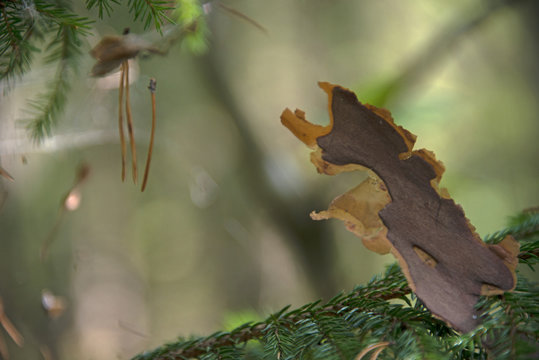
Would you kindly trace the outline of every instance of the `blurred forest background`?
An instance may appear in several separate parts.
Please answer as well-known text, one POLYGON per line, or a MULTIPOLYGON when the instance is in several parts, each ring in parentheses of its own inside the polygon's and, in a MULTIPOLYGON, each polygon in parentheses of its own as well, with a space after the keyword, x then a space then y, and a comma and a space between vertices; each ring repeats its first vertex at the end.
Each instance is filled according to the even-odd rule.
POLYGON ((55 67, 38 63, 8 91, 5 81, 0 102, 0 163, 16 180, 0 179, 0 295, 7 315, 26 340, 21 349, 0 329, 12 359, 124 359, 179 336, 202 335, 266 315, 288 304, 295 306, 320 298, 327 299, 378 274, 394 258, 370 253, 339 221, 313 222, 308 215, 313 210, 324 210, 333 198, 363 180, 364 174, 350 173, 333 177, 318 175, 309 160, 309 150, 280 124, 279 116, 285 107, 303 109, 309 121, 325 124, 328 120, 326 95, 317 87, 317 81, 328 81, 354 90, 361 101, 389 108, 396 122, 418 136, 417 147, 432 150, 447 167, 442 182, 482 236, 502 228, 510 215, 539 203, 539 119, 539 2, 530 1, 459 0, 453 1, 227 0, 222 3, 249 16, 265 28, 267 33, 214 3, 206 18, 209 31, 207 52, 197 55, 179 43, 165 56, 142 57, 133 63, 131 94, 140 170, 145 158, 151 123, 151 104, 147 86, 151 76, 157 79, 157 124, 154 153, 148 186, 144 193, 128 179, 123 184, 120 179, 120 149, 117 129, 118 83, 88 76, 94 61, 87 52, 105 35, 121 34, 125 27, 149 40, 160 36, 132 19, 124 5, 114 5, 112 16, 99 20, 96 10, 87 11, 83 1, 73 1, 73 11, 96 20, 80 59, 79 72, 52 135, 37 146, 18 120, 27 117, 27 100, 48 87, 55 67), (64 197, 71 187, 82 163, 91 170, 82 186, 79 209, 58 216, 64 197), (41 307, 43 289, 63 298, 66 310, 53 320, 41 307), (40 249, 50 239, 48 259, 40 261, 40 249))

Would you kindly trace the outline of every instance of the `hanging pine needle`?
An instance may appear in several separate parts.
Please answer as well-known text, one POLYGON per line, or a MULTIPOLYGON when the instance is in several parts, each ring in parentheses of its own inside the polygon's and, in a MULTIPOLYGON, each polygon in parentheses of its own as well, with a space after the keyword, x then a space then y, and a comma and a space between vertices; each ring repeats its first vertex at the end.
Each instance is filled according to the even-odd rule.
MULTIPOLYGON (((137 181, 137 170, 136 147, 134 135, 134 131, 131 108, 129 92, 129 65, 128 60, 124 60, 122 68, 123 68, 123 74, 122 78, 124 78, 125 98, 125 102, 127 122, 128 133, 130 142, 132 165, 132 174, 133 180, 136 185, 137 181)), ((119 104, 120 108, 123 104, 119 104)))
MULTIPOLYGON (((124 128, 124 105, 125 107, 125 115, 130 145, 132 165, 132 175, 134 183, 137 184, 138 174, 137 166, 136 147, 134 132, 133 117, 130 101, 129 74, 129 59, 135 57, 142 51, 146 52, 164 54, 161 50, 137 37, 136 35, 129 34, 129 29, 125 28, 122 36, 106 36, 90 51, 91 55, 98 60, 94 65, 91 72, 92 76, 101 77, 120 67, 120 78, 118 100, 119 104, 118 117, 118 125, 121 148, 121 178, 123 183, 126 177, 127 149, 124 128)), ((147 183, 153 148, 156 119, 156 105, 155 98, 156 80, 151 78, 149 88, 151 93, 152 109, 152 122, 151 135, 146 164, 141 192, 145 190, 147 183)))
POLYGON ((126 150, 125 137, 123 127, 123 108, 121 104, 123 103, 124 77, 125 70, 124 63, 122 63, 121 66, 120 82, 119 89, 119 120, 118 118, 119 126, 119 132, 121 148, 121 153, 122 160, 121 162, 122 166, 121 177, 123 183, 125 180, 126 172, 125 168, 126 164, 126 150))
POLYGON ((258 22, 252 18, 243 13, 220 2, 219 1, 218 5, 220 8, 226 12, 243 20, 255 27, 262 32, 267 35, 268 35, 268 30, 258 22))
POLYGON ((156 122, 156 102, 155 97, 156 85, 156 81, 154 78, 150 78, 150 83, 148 87, 150 91, 151 95, 152 109, 152 124, 151 131, 150 140, 145 168, 143 181, 141 189, 142 193, 145 190, 147 183, 148 176, 150 167, 153 148, 155 130, 156 122))

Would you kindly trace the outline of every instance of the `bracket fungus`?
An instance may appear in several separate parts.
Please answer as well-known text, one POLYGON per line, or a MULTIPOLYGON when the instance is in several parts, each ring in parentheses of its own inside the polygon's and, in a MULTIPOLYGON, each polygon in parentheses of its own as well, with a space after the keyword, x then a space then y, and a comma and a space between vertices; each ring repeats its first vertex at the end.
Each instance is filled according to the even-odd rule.
POLYGON ((480 295, 500 294, 515 288, 516 282, 515 270, 519 245, 510 235, 497 245, 487 245, 480 238, 460 207, 450 197, 446 190, 437 187, 445 167, 426 149, 413 150, 416 136, 394 123, 389 111, 360 103, 353 91, 322 81, 319 85, 328 95, 330 122, 326 127, 308 123, 304 111, 285 109, 281 116, 282 123, 300 140, 313 149, 311 160, 319 172, 330 175, 357 170, 367 170, 370 176, 358 186, 333 200, 328 210, 310 214, 314 220, 334 218, 343 220, 348 229, 360 237, 367 248, 381 254, 391 252, 398 260, 411 288, 431 312, 459 331, 466 332, 480 324, 475 306, 480 295))

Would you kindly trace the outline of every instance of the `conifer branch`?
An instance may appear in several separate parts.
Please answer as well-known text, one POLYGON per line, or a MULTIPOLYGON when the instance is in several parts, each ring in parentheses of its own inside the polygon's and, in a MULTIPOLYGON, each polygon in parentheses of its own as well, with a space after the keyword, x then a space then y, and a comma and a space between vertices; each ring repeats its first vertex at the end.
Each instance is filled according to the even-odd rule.
MULTIPOLYGON (((62 111, 66 102, 71 80, 76 71, 78 57, 81 53, 80 48, 83 38, 88 35, 93 21, 73 13, 63 4, 57 1, 31 0, 27 1, 0 1, 0 80, 9 80, 22 75, 29 70, 33 59, 33 53, 41 51, 41 45, 37 46, 36 40, 38 39, 45 43, 45 62, 57 64, 54 77, 46 92, 38 95, 28 102, 30 118, 24 121, 31 137, 36 143, 42 141, 44 137, 50 135, 53 127, 62 111), (46 40, 52 38, 48 45, 46 40)), ((135 20, 141 19, 147 29, 153 22, 157 30, 161 33, 161 26, 165 21, 172 22, 165 12, 173 9, 166 0, 128 0, 129 11, 134 15, 135 20)), ((89 9, 97 6, 101 19, 105 11, 109 16, 112 11, 112 3, 119 3, 118 0, 87 0, 86 5, 89 9)))
MULTIPOLYGON (((39 94, 28 102, 29 119, 23 120, 31 138, 38 143, 51 134, 53 127, 62 113, 73 76, 76 72, 78 59, 83 38, 88 35, 93 21, 70 11, 61 0, 47 1, 43 0, 13 1, 0 0, 0 81, 5 80, 8 88, 11 80, 26 73, 30 68, 35 53, 45 50, 45 63, 57 65, 54 77, 44 93, 39 94)), ((174 23, 167 13, 175 9, 168 0, 128 0, 127 6, 135 21, 141 19, 146 30, 153 23, 158 32, 162 33, 162 25, 167 22, 174 23)), ((199 16, 186 26, 183 21, 165 39, 169 47, 180 37, 187 36, 193 52, 200 52, 204 50, 207 31, 201 11, 199 16)), ((89 10, 97 6, 100 19, 106 13, 109 17, 113 11, 112 4, 120 4, 120 0, 85 0, 86 6, 89 10)), ((193 0, 183 9, 201 9, 200 1, 193 0)), ((180 6, 183 0, 177 0, 180 6)))
MULTIPOLYGON (((129 12, 132 14, 135 21, 140 19, 144 24, 144 29, 148 29, 152 23, 153 23, 157 31, 162 34, 162 30, 161 28, 166 22, 171 23, 175 23, 166 13, 174 10, 169 1, 161 0, 128 0, 128 6, 129 12)), ((101 20, 104 16, 104 12, 110 17, 113 11, 112 4, 120 4, 120 0, 86 0, 86 5, 87 9, 98 8, 98 15, 101 20)))
POLYGON ((520 242, 520 252, 518 256, 519 262, 526 265, 533 270, 535 266, 539 263, 539 212, 537 208, 524 211, 510 220, 511 225, 507 228, 487 236, 485 238, 485 243, 497 243, 504 239, 507 235, 511 235, 520 242))
POLYGON ((86 0, 86 5, 87 9, 91 9, 96 6, 98 7, 98 14, 100 19, 103 19, 103 13, 106 12, 108 17, 109 16, 110 16, 112 11, 112 7, 111 3, 119 4, 121 3, 117 0, 86 0))
POLYGON ((36 47, 30 44, 29 39, 34 31, 32 15, 24 16, 28 10, 23 7, 21 2, 0 2, 1 15, 0 28, 0 80, 8 80, 8 82, 16 76, 20 76, 29 70, 32 57, 32 53, 38 51, 36 47))
POLYGON ((484 241, 491 244, 499 242, 508 235, 511 235, 518 240, 521 238, 529 237, 533 235, 539 235, 539 211, 535 210, 528 211, 524 211, 510 220, 511 226, 499 231, 485 237, 484 241))
MULTIPOLYGON (((339 294, 326 303, 314 302, 293 310, 286 308, 270 316, 263 322, 246 324, 228 332, 219 332, 203 338, 182 339, 137 356, 132 360, 229 359, 247 359, 255 353, 257 358, 280 359, 351 359, 360 354, 366 354, 365 349, 376 349, 378 358, 393 359, 421 358, 428 359, 503 359, 522 358, 538 354, 539 335, 536 330, 539 326, 539 287, 519 275, 516 291, 497 296, 482 297, 478 305, 482 314, 482 325, 470 333, 459 334, 432 315, 412 293, 398 265, 392 264, 382 277, 378 277, 346 294, 339 294)), ((537 214, 532 213, 525 216, 520 216, 515 224, 486 238, 499 239, 511 234, 520 240, 523 245, 529 247, 524 254, 537 253, 539 242, 533 239, 537 236, 537 214)), ((520 262, 525 263, 524 256, 521 252, 520 262)))
POLYGON ((130 13, 132 13, 135 21, 140 18, 144 24, 144 29, 148 29, 153 22, 156 29, 160 33, 162 33, 161 27, 165 22, 175 23, 167 16, 166 12, 175 9, 170 6, 168 1, 162 0, 129 0, 128 3, 130 13))
POLYGON ((48 53, 45 59, 45 63, 58 63, 54 78, 50 90, 37 96, 37 98, 29 101, 29 105, 31 109, 32 118, 25 121, 31 137, 34 141, 39 142, 46 136, 51 135, 51 130, 63 108, 66 101, 66 95, 70 88, 70 78, 76 71, 76 59, 80 54, 81 36, 86 36, 90 27, 91 20, 68 13, 64 8, 57 8, 37 0, 35 9, 44 16, 53 24, 49 31, 56 31, 56 35, 47 47, 48 53))
POLYGON ((79 16, 71 12, 64 6, 57 5, 53 2, 35 0, 26 2, 12 1, 1 1, 0 6, 1 11, 0 32, 0 80, 10 80, 14 77, 23 75, 30 67, 33 53, 41 50, 33 44, 38 39, 52 38, 45 47, 45 63, 58 63, 54 78, 48 91, 29 101, 30 112, 33 118, 25 121, 31 137, 38 142, 51 133, 51 129, 63 107, 66 100, 66 94, 69 89, 69 77, 75 70, 75 59, 80 53, 81 38, 89 34, 91 21, 85 17, 79 16))
MULTIPOLYGON (((288 307, 269 317, 266 321, 253 324, 246 324, 230 332, 219 332, 204 338, 183 341, 165 345, 151 352, 138 355, 134 360, 181 359, 196 358, 204 355, 218 347, 244 344, 250 340, 265 338, 271 346, 267 348, 277 349, 276 356, 284 359, 289 352, 298 354, 306 351, 311 346, 316 344, 316 340, 322 340, 326 339, 323 333, 315 329, 316 325, 312 320, 316 319, 321 327, 326 331, 326 335, 334 335, 335 323, 331 320, 335 318, 339 323, 347 314, 353 318, 353 313, 359 313, 374 309, 388 300, 401 298, 409 294, 410 290, 398 266, 394 265, 388 269, 385 277, 373 279, 368 286, 358 287, 349 295, 340 294, 325 304, 318 302, 308 304, 298 309, 287 312, 288 307), (290 339, 294 331, 299 332, 295 342, 285 341, 290 339), (313 330, 318 336, 312 337, 313 330)), ((342 339, 337 334, 337 339, 342 339)))

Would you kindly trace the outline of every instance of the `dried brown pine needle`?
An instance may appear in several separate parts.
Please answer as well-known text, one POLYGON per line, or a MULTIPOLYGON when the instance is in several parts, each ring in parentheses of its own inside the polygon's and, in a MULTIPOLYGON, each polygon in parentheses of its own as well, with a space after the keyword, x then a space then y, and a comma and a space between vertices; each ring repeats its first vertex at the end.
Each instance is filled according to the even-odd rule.
POLYGON ((119 132, 121 148, 121 161, 122 167, 121 178, 123 183, 125 181, 126 171, 125 169, 126 165, 126 148, 124 131, 123 126, 123 105, 122 107, 123 99, 124 88, 125 76, 125 64, 126 63, 122 62, 121 67, 120 79, 119 94, 119 113, 118 118, 119 132))
POLYGON ((2 359, 8 360, 9 358, 9 353, 8 348, 4 337, 0 332, 0 355, 2 359))
POLYGON ((16 344, 20 347, 22 347, 24 343, 24 338, 9 319, 5 313, 2 299, 0 296, 0 323, 8 334, 16 344))
POLYGON ((2 176, 8 179, 9 180, 14 181, 14 179, 5 169, 0 166, 0 176, 2 176))
POLYGON ((148 151, 143 181, 141 189, 142 192, 146 189, 147 182, 151 161, 154 141, 154 137, 156 124, 156 101, 155 97, 156 85, 156 80, 153 78, 150 79, 149 89, 151 94, 152 110, 152 121, 150 141, 148 151))
POLYGON ((375 349, 377 350, 373 352, 373 353, 370 359, 372 360, 376 360, 376 359, 381 352, 382 351, 391 343, 388 342, 382 342, 378 343, 372 344, 363 349, 356 357, 355 360, 361 360, 370 352, 375 349))
POLYGON ((136 185, 137 181, 137 168, 136 147, 134 135, 134 130, 132 116, 130 101, 129 90, 129 65, 128 60, 124 61, 125 81, 125 93, 126 97, 125 102, 127 119, 128 133, 130 140, 131 153, 132 163, 132 174, 133 180, 136 185))
POLYGON ((267 35, 268 33, 267 29, 255 20, 243 13, 235 9, 225 5, 221 3, 218 3, 219 7, 230 14, 244 20, 254 26, 261 31, 267 35))

